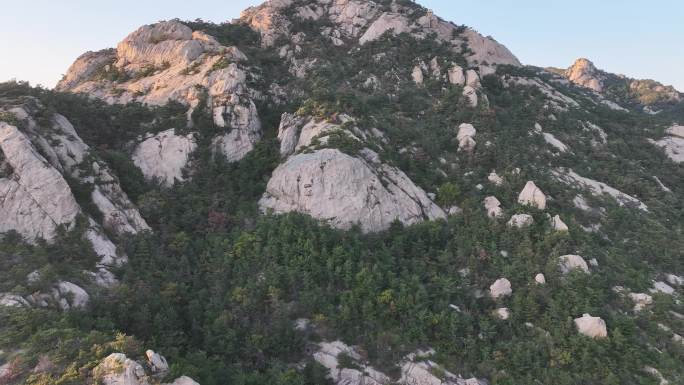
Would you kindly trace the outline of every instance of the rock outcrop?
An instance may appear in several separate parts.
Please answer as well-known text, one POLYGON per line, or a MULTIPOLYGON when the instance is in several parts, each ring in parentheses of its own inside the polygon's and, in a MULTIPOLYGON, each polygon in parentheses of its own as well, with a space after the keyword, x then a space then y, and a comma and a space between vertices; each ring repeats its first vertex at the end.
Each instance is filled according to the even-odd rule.
POLYGON ((146 178, 150 180, 158 180, 167 186, 171 186, 177 181, 184 181, 182 171, 188 164, 191 153, 195 151, 197 145, 193 134, 184 135, 176 135, 173 128, 150 137, 138 144, 133 153, 132 157, 135 165, 140 168, 146 178))
POLYGON ((83 308, 88 304, 90 297, 84 289, 70 282, 65 282, 63 281, 56 284, 52 291, 52 296, 62 310, 68 310, 72 308, 83 308))
POLYGON ((650 140, 650 142, 662 148, 667 156, 673 161, 677 163, 684 163, 684 126, 679 126, 675 125, 666 130, 666 136, 659 140, 658 141, 650 140))
POLYGON ((534 182, 528 181, 526 185, 519 195, 518 200, 520 204, 531 206, 543 210, 546 208, 546 197, 544 193, 536 186, 534 182))
POLYGON ((298 6, 291 0, 273 0, 246 10, 241 14, 240 21, 249 25, 260 34, 263 46, 273 46, 280 36, 289 36, 294 17, 301 20, 320 20, 325 17, 333 24, 332 29, 340 33, 336 38, 341 41, 350 40, 357 41, 360 46, 376 40, 386 33, 397 35, 406 32, 421 40, 433 34, 437 40, 448 44, 457 52, 461 52, 461 46, 465 43, 469 47, 468 63, 491 72, 493 67, 503 64, 517 66, 521 65, 517 58, 505 47, 490 37, 485 37, 470 28, 460 30, 455 24, 447 22, 437 17, 431 12, 421 13, 415 5, 401 5, 394 2, 389 10, 384 9, 380 3, 355 0, 340 0, 322 1, 298 6))
POLYGON ((357 223, 365 233, 386 230, 395 219, 409 225, 423 221, 445 218, 447 214, 430 200, 425 192, 417 186, 401 171, 393 167, 346 154, 336 149, 323 149, 310 153, 297 154, 291 157, 274 171, 265 193, 259 203, 262 210, 276 213, 301 212, 326 222, 335 227, 347 229, 357 223))
POLYGON ((587 274, 590 273, 589 267, 587 263, 584 258, 578 255, 567 255, 559 257, 559 264, 562 274, 568 274, 575 270, 580 270, 587 274))
POLYGON ((608 337, 607 327, 605 321, 599 317, 593 317, 589 314, 584 314, 583 316, 574 320, 578 332, 586 336, 596 339, 600 339, 608 337))
POLYGON ((27 136, 16 127, 0 121, 0 149, 12 170, 12 175, 8 178, 0 178, 0 215, 3 219, 0 223, 0 232, 16 231, 31 241, 41 238, 49 241, 53 239, 59 226, 72 226, 80 210, 69 186, 59 171, 52 166, 36 149, 27 136))
POLYGON ((356 350, 340 341, 324 342, 318 344, 318 349, 313 355, 314 360, 328 369, 330 377, 335 384, 362 385, 382 385, 390 382, 390 378, 384 374, 370 366, 363 363, 360 355, 356 350), (339 361, 339 355, 345 355, 356 363, 357 368, 344 367, 339 361))
MULTIPOLYGON (((143 366, 139 363, 129 358, 125 355, 121 353, 113 353, 101 361, 93 370, 93 378, 99 383, 106 385, 147 385, 158 384, 159 382, 152 374, 148 374, 143 366)), ((172 383, 163 385, 200 385, 196 382, 187 376, 181 376, 172 383)))
POLYGON ((494 282, 490 287, 490 295, 493 299, 497 299, 503 297, 510 296, 512 293, 512 289, 511 282, 505 278, 501 278, 494 282))
POLYGON ((147 357, 149 365, 153 373, 163 373, 169 370, 169 366, 165 358, 161 355, 157 353, 152 350, 147 350, 145 354, 147 357))
POLYGON ((578 85, 592 90, 596 92, 601 93, 604 89, 604 78, 592 62, 584 58, 580 58, 565 72, 565 76, 572 82, 578 85))
POLYGON ((584 188, 588 190, 595 195, 600 196, 605 194, 615 199, 620 206, 634 207, 643 211, 648 211, 648 207, 638 199, 622 192, 604 183, 580 176, 571 169, 558 168, 551 173, 560 181, 569 185, 584 188))
POLYGON ((125 38, 118 46, 114 54, 111 49, 79 58, 69 70, 64 80, 57 85, 57 90, 86 93, 109 103, 126 103, 135 101, 154 106, 164 105, 170 101, 176 101, 189 106, 188 116, 204 100, 213 114, 215 124, 226 129, 225 134, 220 134, 214 139, 215 149, 227 157, 229 161, 237 161, 243 158, 261 138, 261 123, 252 97, 254 93, 247 85, 247 74, 240 64, 247 61, 247 57, 235 47, 221 46, 212 36, 196 31, 177 21, 168 21, 142 27, 125 38))

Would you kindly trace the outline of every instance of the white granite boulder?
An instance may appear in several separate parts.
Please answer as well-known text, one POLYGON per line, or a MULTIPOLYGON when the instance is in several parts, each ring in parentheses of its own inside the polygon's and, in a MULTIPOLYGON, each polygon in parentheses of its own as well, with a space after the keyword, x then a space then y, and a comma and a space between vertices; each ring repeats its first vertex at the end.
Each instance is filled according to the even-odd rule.
POLYGON ((578 255, 564 255, 559 258, 559 264, 562 274, 568 274, 575 270, 580 270, 588 274, 590 273, 589 267, 587 263, 584 258, 578 255))
POLYGON ((534 225, 534 219, 531 215, 527 214, 517 214, 513 215, 507 224, 509 227, 522 228, 528 227, 534 225))
POLYGON ((490 286, 490 295, 493 299, 497 299, 503 297, 510 296, 512 293, 512 289, 511 282, 505 278, 500 278, 495 283, 490 286))
POLYGON ((546 208, 546 197, 544 193, 538 188, 534 182, 528 181, 526 185, 519 195, 518 200, 520 204, 531 206, 543 210, 546 208))
POLYGON ((589 314, 584 314, 583 316, 574 320, 578 332, 586 336, 596 339, 600 339, 608 337, 607 327, 605 321, 599 317, 593 317, 589 314))

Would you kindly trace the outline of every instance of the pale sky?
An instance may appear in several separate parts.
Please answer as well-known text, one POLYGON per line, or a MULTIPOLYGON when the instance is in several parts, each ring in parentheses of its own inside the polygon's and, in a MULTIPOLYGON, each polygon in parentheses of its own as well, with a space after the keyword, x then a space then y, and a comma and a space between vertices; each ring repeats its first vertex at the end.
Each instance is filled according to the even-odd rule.
MULTIPOLYGON (((523 63, 539 66, 568 67, 577 57, 586 57, 594 61, 599 68, 637 78, 651 78, 684 90, 684 0, 575 0, 571 2, 555 0, 418 0, 444 19, 473 27, 485 35, 491 35, 510 49, 523 63)), ((52 87, 75 59, 83 52, 111 47, 141 25, 172 18, 189 19, 199 18, 219 22, 237 17, 242 9, 262 2, 258 0, 120 0, 113 1, 91 0, 0 0, 3 18, 0 27, 0 81, 15 79, 52 87)))

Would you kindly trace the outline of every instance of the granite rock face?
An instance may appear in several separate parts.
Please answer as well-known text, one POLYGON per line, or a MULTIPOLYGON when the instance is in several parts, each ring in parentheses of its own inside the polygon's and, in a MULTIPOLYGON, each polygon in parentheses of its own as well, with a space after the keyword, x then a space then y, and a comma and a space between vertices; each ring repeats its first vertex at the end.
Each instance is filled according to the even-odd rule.
POLYGON ((140 168, 146 178, 151 180, 156 179, 160 181, 167 186, 171 186, 177 181, 184 181, 182 171, 188 164, 191 153, 196 149, 197 145, 193 134, 189 134, 184 136, 175 134, 175 130, 171 129, 150 137, 138 144, 133 153, 132 157, 135 165, 140 168))
MULTIPOLYGON (((215 38, 202 32, 196 31, 177 21, 168 21, 141 27, 123 40, 114 52, 110 50, 85 55, 77 60, 67 73, 64 80, 57 85, 57 90, 87 94, 110 103, 122 104, 130 102, 138 102, 153 106, 165 105, 172 100, 188 106, 188 118, 203 100, 213 115, 215 124, 225 129, 225 133, 217 135, 214 141, 215 149, 227 157, 229 161, 239 161, 261 140, 261 122, 253 98, 256 93, 247 86, 248 72, 242 67, 248 58, 236 47, 221 46, 215 38), (119 81, 106 80, 113 74, 121 74, 119 81)), ((164 179, 169 182, 167 173, 164 179)))
POLYGON ((580 58, 566 71, 565 76, 572 82, 582 87, 584 87, 600 93, 604 90, 604 79, 599 72, 593 63, 587 59, 583 58, 580 58))
POLYGON ((16 127, 0 121, 0 149, 14 173, 8 178, 0 178, 0 199, 3 203, 0 207, 0 215, 3 219, 0 223, 0 232, 15 230, 30 240, 42 239, 51 240, 55 237, 57 228, 61 226, 72 226, 80 210, 68 184, 58 170, 53 167, 36 149, 27 136, 16 127))
POLYGON ((383 164, 377 164, 361 158, 348 155, 336 149, 323 149, 310 153, 297 154, 291 157, 276 169, 259 204, 262 210, 277 213, 298 212, 305 213, 339 228, 347 229, 356 224, 365 232, 375 232, 387 229, 393 221, 398 220, 405 224, 412 224, 427 220, 446 218, 444 211, 432 202, 424 191, 413 183, 404 173, 393 167, 383 164))

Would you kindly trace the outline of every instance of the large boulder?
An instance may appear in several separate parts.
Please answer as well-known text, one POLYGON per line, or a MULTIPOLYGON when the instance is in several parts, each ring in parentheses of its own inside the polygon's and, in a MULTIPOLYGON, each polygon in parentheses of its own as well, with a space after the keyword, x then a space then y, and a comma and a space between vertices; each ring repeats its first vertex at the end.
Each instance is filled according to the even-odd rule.
POLYGON ((538 188, 534 182, 528 181, 524 188, 519 195, 518 200, 520 204, 531 206, 543 210, 546 208, 546 197, 544 193, 538 188))
POLYGON ((531 215, 527 214, 517 214, 513 215, 507 224, 509 227, 522 228, 528 227, 534 224, 534 219, 531 215))
POLYGON ((589 314, 584 314, 583 316, 574 320, 578 332, 586 336, 596 339, 600 339, 608 337, 607 327, 605 321, 599 317, 593 317, 589 314))
POLYGON ((580 270, 587 274, 590 272, 589 267, 587 263, 584 258, 578 255, 564 255, 559 258, 559 264, 562 274, 568 274, 575 270, 580 270))
POLYGON ((337 228, 347 229, 357 223, 365 233, 386 230, 395 219, 409 225, 423 221, 446 218, 444 211, 431 201, 423 190, 417 186, 401 171, 393 167, 378 162, 377 157, 371 157, 372 161, 349 155, 335 149, 323 149, 308 153, 303 153, 292 156, 274 171, 259 205, 264 212, 272 211, 276 213, 301 212, 324 221, 337 228))
POLYGON ((159 133, 146 139, 136 146, 132 156, 134 163, 143 173, 146 179, 152 179, 161 181, 164 185, 169 186, 173 185, 177 181, 184 181, 182 171, 187 166, 191 153, 195 151, 197 145, 193 134, 183 135, 177 135, 174 129, 170 129, 159 133))
POLYGON ((472 124, 464 123, 459 126, 457 135, 457 139, 459 143, 459 151, 463 151, 470 152, 474 151, 476 144, 474 138, 476 134, 476 129, 472 124))
POLYGON ((52 295, 55 300, 61 309, 66 310, 74 308, 84 308, 89 303, 90 297, 84 289, 77 285, 70 282, 61 281, 56 284, 52 290, 52 295))
POLYGON ((567 232, 569 231, 569 227, 562 220, 558 214, 551 219, 551 226, 554 231, 559 232, 567 232))
POLYGON ((494 282, 490 287, 490 295, 493 299, 497 299, 503 297, 510 296, 512 293, 512 289, 511 282, 505 278, 501 278, 494 282))
POLYGON ((488 217, 494 219, 501 217, 503 215, 503 211, 501 207, 501 202, 495 197, 491 196, 485 198, 484 202, 484 206, 487 212, 488 217))

